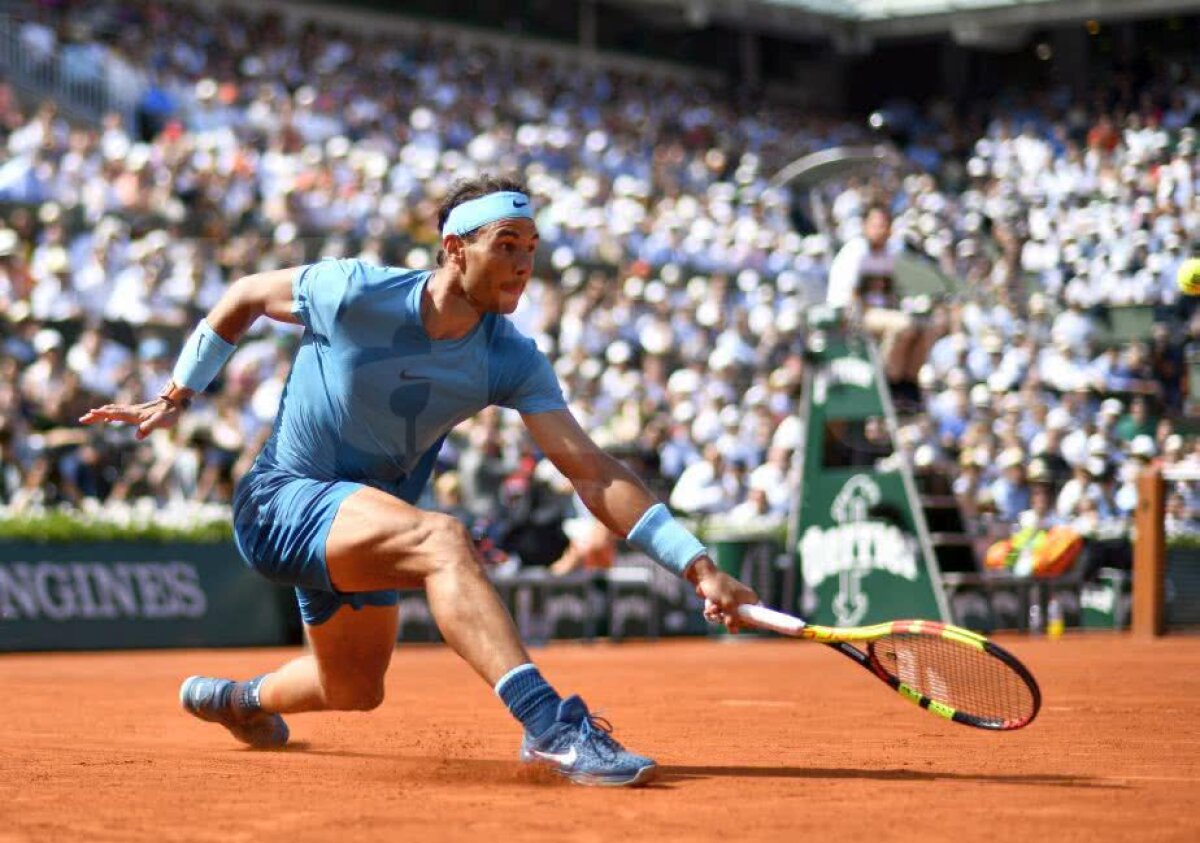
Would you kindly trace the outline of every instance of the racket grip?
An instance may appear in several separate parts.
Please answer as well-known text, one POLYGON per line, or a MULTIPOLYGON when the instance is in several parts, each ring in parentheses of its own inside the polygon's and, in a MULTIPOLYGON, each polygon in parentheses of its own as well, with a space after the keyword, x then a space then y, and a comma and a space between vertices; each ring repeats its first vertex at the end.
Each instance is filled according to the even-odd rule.
POLYGON ((742 604, 738 608, 738 615, 748 623, 756 627, 768 629, 783 635, 792 636, 798 636, 807 625, 803 620, 761 605, 742 604))

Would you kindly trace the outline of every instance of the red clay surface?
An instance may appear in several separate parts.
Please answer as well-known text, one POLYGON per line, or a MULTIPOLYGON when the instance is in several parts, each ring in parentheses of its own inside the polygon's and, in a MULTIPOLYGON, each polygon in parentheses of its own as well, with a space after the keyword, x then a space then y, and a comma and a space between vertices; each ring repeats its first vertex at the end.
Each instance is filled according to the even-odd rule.
POLYGON ((640 790, 585 789, 527 769, 514 761, 520 733, 489 689, 444 647, 402 646, 395 653, 383 708, 368 714, 309 714, 290 718, 295 746, 284 752, 256 752, 241 748, 222 728, 189 718, 178 709, 177 684, 191 672, 247 677, 271 668, 294 652, 255 650, 0 656, 0 841, 87 840, 370 840, 572 840, 620 843, 643 840, 736 841, 779 840, 1063 841, 1084 840, 1195 841, 1200 834, 1200 638, 1179 636, 1147 643, 1105 634, 1051 641, 1001 637, 1037 674, 1046 700, 1038 721, 1021 732, 993 734, 949 724, 912 706, 836 653, 804 642, 748 640, 548 647, 534 656, 560 689, 580 692, 615 723, 618 737, 664 767, 659 784, 640 790))

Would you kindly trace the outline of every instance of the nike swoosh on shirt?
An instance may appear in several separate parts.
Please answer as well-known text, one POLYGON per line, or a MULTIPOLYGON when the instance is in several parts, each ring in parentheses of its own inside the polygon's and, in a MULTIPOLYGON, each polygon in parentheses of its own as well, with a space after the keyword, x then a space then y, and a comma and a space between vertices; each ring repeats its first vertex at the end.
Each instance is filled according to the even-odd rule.
POLYGON ((551 761, 569 767, 573 765, 577 759, 578 754, 576 747, 571 747, 568 752, 562 753, 554 753, 531 750, 532 754, 540 758, 551 761))
POLYGON ((528 201, 521 201, 513 200, 513 206, 516 208, 520 208, 524 207, 528 205, 528 201))

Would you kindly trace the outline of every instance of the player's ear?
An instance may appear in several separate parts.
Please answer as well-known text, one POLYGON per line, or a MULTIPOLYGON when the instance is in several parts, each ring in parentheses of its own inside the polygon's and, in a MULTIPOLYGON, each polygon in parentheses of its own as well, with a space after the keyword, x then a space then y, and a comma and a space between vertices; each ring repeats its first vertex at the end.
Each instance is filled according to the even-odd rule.
POLYGON ((450 234, 444 237, 442 243, 442 247, 445 254, 445 263, 448 265, 453 265, 461 272, 465 267, 465 242, 461 236, 450 234))

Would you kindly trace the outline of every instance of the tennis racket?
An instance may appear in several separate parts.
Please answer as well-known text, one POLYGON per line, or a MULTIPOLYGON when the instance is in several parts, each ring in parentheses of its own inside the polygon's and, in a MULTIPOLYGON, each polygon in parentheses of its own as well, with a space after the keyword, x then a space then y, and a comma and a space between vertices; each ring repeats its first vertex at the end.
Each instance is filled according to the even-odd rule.
POLYGON ((943 718, 972 727, 991 730, 1015 730, 1031 724, 1040 709, 1041 696, 1037 682, 1027 668, 1009 652, 970 630, 931 621, 900 620, 864 627, 834 628, 808 624, 800 619, 759 605, 740 605, 739 617, 750 625, 785 635, 824 643, 855 661, 910 701, 943 718))

